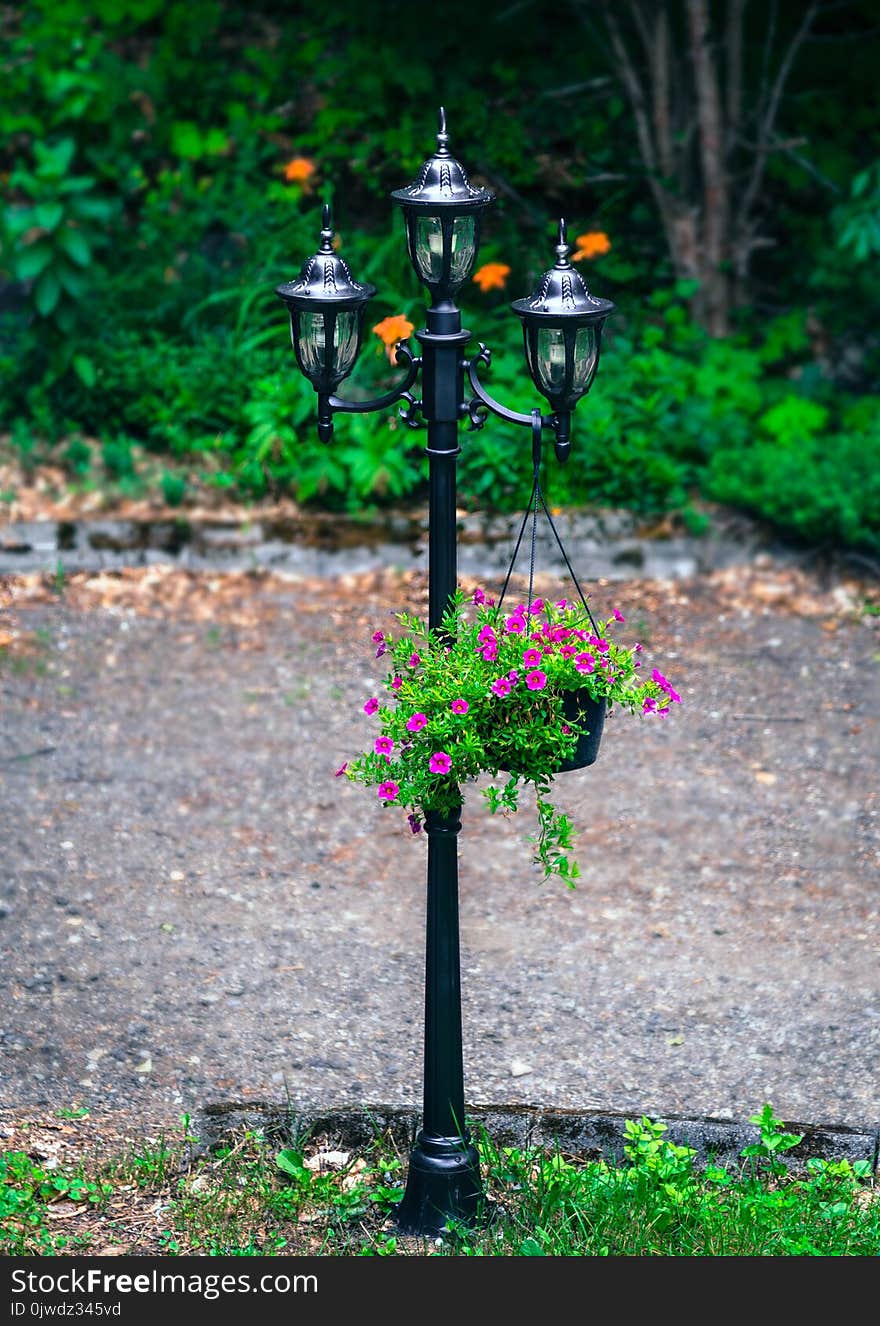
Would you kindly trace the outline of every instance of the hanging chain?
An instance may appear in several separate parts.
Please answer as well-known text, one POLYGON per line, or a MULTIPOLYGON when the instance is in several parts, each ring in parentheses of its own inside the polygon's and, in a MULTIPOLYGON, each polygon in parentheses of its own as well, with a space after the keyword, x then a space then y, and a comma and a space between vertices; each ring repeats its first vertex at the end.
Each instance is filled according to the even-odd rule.
POLYGON ((547 505, 540 482, 540 470, 542 455, 542 430, 541 411, 535 408, 532 412, 532 443, 533 477, 532 489, 519 531, 511 561, 508 568, 495 612, 500 612, 518 556, 526 526, 531 518, 530 556, 527 615, 531 617, 536 556, 536 538, 539 507, 543 510, 570 575, 596 636, 601 635, 547 505))

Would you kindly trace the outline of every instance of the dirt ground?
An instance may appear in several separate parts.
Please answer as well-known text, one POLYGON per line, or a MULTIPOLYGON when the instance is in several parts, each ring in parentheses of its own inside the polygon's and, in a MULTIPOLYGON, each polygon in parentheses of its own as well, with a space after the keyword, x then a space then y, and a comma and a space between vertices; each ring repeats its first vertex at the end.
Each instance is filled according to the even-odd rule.
MULTIPOLYGON (((419 1104, 421 1085, 425 840, 410 836, 404 816, 332 773, 368 739, 370 721, 360 712, 380 673, 368 637, 398 609, 424 605, 424 578, 387 573, 312 581, 158 568, 75 576, 59 585, 37 574, 0 583, 0 946, 0 1097, 8 1136, 16 1119, 86 1106, 95 1120, 172 1121, 217 1100, 266 1099, 298 1105, 419 1104)), ((525 843, 532 817, 491 818, 477 792, 468 797, 460 846, 465 1068, 468 1101, 745 1119, 769 1100, 780 1118, 872 1128, 880 1122, 880 980, 878 766, 880 618, 862 609, 876 592, 854 583, 827 585, 766 562, 684 582, 599 583, 592 599, 601 612, 620 606, 648 661, 669 674, 685 702, 666 722, 611 718, 597 765, 559 779, 559 800, 580 830, 578 889, 540 883, 525 843)))

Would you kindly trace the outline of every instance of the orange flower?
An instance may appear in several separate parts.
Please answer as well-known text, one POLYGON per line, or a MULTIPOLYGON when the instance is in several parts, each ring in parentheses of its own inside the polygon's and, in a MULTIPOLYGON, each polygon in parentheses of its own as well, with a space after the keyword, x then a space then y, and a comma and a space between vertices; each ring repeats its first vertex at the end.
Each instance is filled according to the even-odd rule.
POLYGON ((314 163, 306 157, 295 157, 284 166, 284 176, 287 181, 304 185, 308 183, 316 168, 314 163))
POLYGON ((494 288, 503 289, 511 269, 507 264, 494 262, 483 264, 474 274, 472 280, 478 284, 483 294, 494 288))
POLYGON ((393 365, 396 346, 399 341, 407 339, 414 330, 414 325, 402 313, 385 318, 372 328, 373 333, 377 335, 385 345, 389 360, 393 365))
POLYGON ((608 252, 611 248, 611 241, 605 232, 598 231, 590 232, 577 236, 576 242, 577 248, 573 255, 573 261, 579 261, 583 259, 592 259, 608 252))

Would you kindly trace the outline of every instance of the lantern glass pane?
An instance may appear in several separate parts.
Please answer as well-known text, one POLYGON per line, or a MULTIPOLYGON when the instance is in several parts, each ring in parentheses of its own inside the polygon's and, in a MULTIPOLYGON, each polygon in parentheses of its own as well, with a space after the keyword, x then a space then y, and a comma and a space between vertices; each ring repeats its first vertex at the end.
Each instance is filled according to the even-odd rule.
POLYGON ((584 393, 589 387, 595 372, 596 362, 596 334, 594 325, 589 324, 579 328, 576 336, 574 356, 573 391, 584 393))
POLYGON ((415 261, 421 278, 427 282, 439 282, 443 275, 443 244, 442 225, 439 216, 420 216, 415 219, 415 261))
POLYGON ((342 311, 337 314, 334 338, 334 372, 348 373, 355 361, 358 345, 358 313, 354 311, 342 311))
POLYGON ((296 315, 299 320, 299 335, 301 366, 307 376, 312 376, 325 372, 325 322, 323 313, 314 313, 306 311, 301 311, 296 315))
POLYGON ((565 387, 566 357, 564 335, 561 328, 540 328, 537 335, 536 365, 538 376, 545 391, 551 394, 557 393, 565 387))
POLYGON ((476 255, 475 230, 475 218, 473 213, 456 217, 453 222, 451 268, 451 281, 456 284, 464 281, 469 274, 476 255))

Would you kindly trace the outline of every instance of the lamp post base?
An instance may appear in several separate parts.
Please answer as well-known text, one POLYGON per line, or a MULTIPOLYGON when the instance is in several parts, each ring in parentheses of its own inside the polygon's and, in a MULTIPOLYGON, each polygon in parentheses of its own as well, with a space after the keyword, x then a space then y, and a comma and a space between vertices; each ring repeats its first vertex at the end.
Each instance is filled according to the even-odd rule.
POLYGON ((405 1194, 395 1213, 395 1223, 402 1234, 435 1236, 444 1234, 449 1219, 471 1226, 477 1223, 483 1198, 478 1154, 467 1133, 462 1137, 429 1136, 420 1130, 411 1155, 405 1194))

